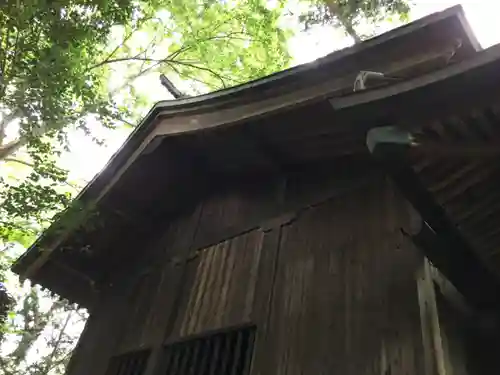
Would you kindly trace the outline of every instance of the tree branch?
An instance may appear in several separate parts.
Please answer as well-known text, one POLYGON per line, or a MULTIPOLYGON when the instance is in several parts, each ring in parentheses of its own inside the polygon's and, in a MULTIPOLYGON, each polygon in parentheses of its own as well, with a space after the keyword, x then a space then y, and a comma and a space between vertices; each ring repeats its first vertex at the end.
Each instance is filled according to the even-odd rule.
POLYGON ((179 77, 183 77, 187 79, 192 81, 197 82, 203 85, 206 85, 206 83, 201 80, 196 78, 196 77, 189 76, 189 75, 183 72, 178 69, 173 65, 170 66, 170 67, 179 77))
POLYGON ((191 48, 198 43, 207 42, 213 40, 217 40, 232 39, 237 40, 252 41, 256 40, 249 38, 235 37, 235 35, 248 35, 243 32, 232 32, 224 35, 219 35, 198 40, 196 40, 185 46, 184 46, 173 52, 166 57, 162 59, 157 59, 145 56, 139 56, 147 51, 146 49, 140 52, 133 56, 129 56, 111 59, 111 58, 106 59, 90 67, 89 70, 92 70, 100 67, 104 65, 116 63, 120 62, 133 61, 153 62, 168 63, 174 63, 178 61, 173 59, 177 57, 182 53, 191 48))
POLYGON ((122 42, 117 45, 113 50, 103 61, 104 62, 108 61, 120 48, 121 47, 131 38, 137 29, 135 29, 132 31, 127 35, 125 37, 122 42))
MULTIPOLYGON (((34 164, 27 161, 15 158, 12 158, 8 157, 3 159, 4 162, 11 162, 20 164, 31 168, 35 168, 34 164)), ((76 190, 79 190, 83 187, 78 185, 73 184, 66 180, 63 184, 68 186, 76 190)), ((67 172, 63 169, 58 167, 55 168, 60 171, 65 173, 67 172)), ((86 184, 89 183, 86 181, 82 181, 86 184)))
POLYGON ((71 311, 69 312, 68 312, 67 316, 60 330, 57 338, 52 350, 50 354, 44 361, 45 363, 44 370, 41 374, 48 374, 49 372, 53 367, 54 357, 55 357, 61 343, 64 334, 71 319, 72 315, 72 311, 71 311))
POLYGON ((42 375, 46 375, 51 374, 51 370, 55 369, 57 366, 62 365, 64 369, 72 355, 73 351, 74 350, 69 350, 64 356, 56 361, 54 361, 51 367, 47 369, 47 371, 42 375))
MULTIPOLYGON (((158 19, 159 18, 151 17, 147 17, 145 18, 137 21, 137 23, 133 30, 125 36, 121 43, 119 43, 107 57, 100 63, 95 65, 88 70, 91 70, 100 66, 106 65, 108 61, 110 61, 113 56, 120 48, 120 47, 124 46, 127 41, 132 37, 135 32, 139 30, 140 25, 141 25, 150 20, 154 19, 158 19)), ((141 52, 137 55, 139 55, 143 52, 141 52)))
POLYGON ((361 43, 362 41, 361 37, 358 35, 354 28, 353 24, 349 20, 345 20, 341 18, 339 18, 340 21, 347 34, 354 40, 355 44, 361 43))
POLYGON ((27 139, 25 138, 20 138, 18 139, 10 142, 4 145, 0 145, 0 161, 12 155, 22 147, 28 143, 27 139))
MULTIPOLYGON (((109 64, 117 62, 130 61, 145 61, 154 62, 159 64, 164 63, 171 65, 172 64, 177 64, 186 66, 200 70, 208 72, 221 81, 222 87, 225 88, 227 87, 225 80, 233 80, 228 77, 224 77, 224 76, 209 68, 201 66, 191 63, 185 61, 175 60, 171 60, 168 58, 162 59, 158 59, 142 57, 127 57, 125 58, 120 58, 108 60, 107 62, 102 62, 94 66, 94 68, 105 64, 109 64)), ((0 159, 1 157, 1 149, 0 151, 0 159)))
POLYGON ((133 61, 157 62, 161 61, 162 62, 167 62, 164 60, 160 59, 156 59, 145 57, 134 56, 132 57, 126 57, 111 59, 106 60, 99 63, 89 68, 89 70, 95 69, 104 65, 120 62, 133 61))
MULTIPOLYGON (((143 75, 149 71, 162 64, 162 60, 144 69, 141 68, 139 72, 130 77, 127 77, 126 82, 122 85, 110 92, 109 96, 111 97, 118 92, 119 92, 127 86, 132 82, 143 75)), ((135 124, 133 124, 125 120, 118 118, 117 117, 118 120, 123 122, 134 127, 135 127, 135 124)))
MULTIPOLYGON (((224 76, 209 68, 184 61, 175 60, 173 63, 176 64, 187 66, 193 68, 203 71, 205 71, 209 73, 221 81, 222 87, 225 88, 227 87, 225 81, 226 80, 234 80, 232 79, 224 76)), ((171 63, 173 62, 166 62, 169 64, 173 64, 171 63)))
POLYGON ((353 25, 352 20, 345 16, 345 12, 342 11, 341 6, 337 2, 337 0, 325 0, 325 4, 330 13, 331 16, 337 18, 346 33, 353 39, 356 44, 362 42, 362 40, 355 30, 353 25))

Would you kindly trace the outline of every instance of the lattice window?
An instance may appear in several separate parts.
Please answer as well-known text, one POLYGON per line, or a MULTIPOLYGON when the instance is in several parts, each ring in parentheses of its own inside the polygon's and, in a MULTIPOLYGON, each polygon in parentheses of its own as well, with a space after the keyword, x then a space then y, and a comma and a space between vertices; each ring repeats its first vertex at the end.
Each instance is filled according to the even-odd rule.
POLYGON ((148 358, 150 354, 148 350, 133 352, 113 357, 110 361, 108 368, 105 375, 140 375, 144 374, 146 367, 148 358))
POLYGON ((168 345, 165 347, 163 361, 161 370, 158 374, 165 375, 247 375, 248 373, 253 350, 255 331, 255 327, 246 327, 243 328, 211 334, 168 345))

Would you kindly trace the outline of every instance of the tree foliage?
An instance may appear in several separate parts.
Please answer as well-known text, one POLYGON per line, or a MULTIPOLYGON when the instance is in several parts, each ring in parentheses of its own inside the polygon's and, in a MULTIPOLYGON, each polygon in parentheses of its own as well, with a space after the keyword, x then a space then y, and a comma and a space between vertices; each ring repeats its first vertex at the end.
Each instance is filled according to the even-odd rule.
POLYGON ((114 128, 133 125, 152 102, 137 89, 137 82, 148 75, 163 73, 192 93, 199 93, 234 85, 283 69, 290 59, 286 51, 287 32, 277 27, 281 8, 269 9, 264 0, 213 1, 201 2, 194 0, 159 0, 144 2, 128 0, 6 0, 0 7, 0 160, 3 170, 6 163, 15 163, 27 170, 23 178, 0 173, 0 237, 6 240, 21 240, 27 244, 40 226, 48 222, 54 213, 67 206, 75 189, 68 181, 68 172, 58 166, 58 160, 69 149, 68 134, 78 129, 100 141, 95 135, 96 127, 114 128))
POLYGON ((357 43, 362 41, 364 35, 358 30, 361 23, 366 23, 377 24, 396 16, 403 20, 407 20, 410 7, 410 0, 306 0, 306 2, 312 6, 310 10, 301 16, 301 20, 307 28, 316 24, 332 24, 337 27, 341 28, 357 43))
POLYGON ((0 343, 3 339, 4 335, 7 330, 8 320, 7 322, 8 315, 12 308, 14 307, 15 301, 13 297, 9 292, 6 287, 3 281, 6 279, 6 273, 8 272, 8 268, 11 263, 5 252, 1 252, 0 255, 0 343))
POLYGON ((29 227, 30 240, 34 234, 28 222, 42 224, 57 210, 69 203, 70 194, 58 187, 67 181, 67 172, 57 166, 57 159, 65 149, 67 132, 70 126, 78 126, 87 129, 87 116, 94 113, 106 118, 116 112, 112 102, 105 97, 103 88, 104 80, 96 71, 88 70, 88 66, 100 56, 99 48, 92 47, 105 44, 110 30, 116 23, 126 22, 131 16, 134 7, 127 1, 104 2, 87 0, 77 1, 19 0, 6 0, 0 8, 0 160, 4 163, 17 163, 27 167, 27 174, 22 177, 2 174, 0 190, 0 216, 1 224, 0 233, 5 240, 19 240, 29 227))
POLYGON ((10 316, 1 346, 0 374, 5 375, 25 374, 30 375, 42 375, 63 374, 70 357, 73 348, 87 316, 86 312, 64 301, 52 299, 47 293, 42 291, 37 287, 26 285, 17 293, 15 300, 16 302, 10 316))

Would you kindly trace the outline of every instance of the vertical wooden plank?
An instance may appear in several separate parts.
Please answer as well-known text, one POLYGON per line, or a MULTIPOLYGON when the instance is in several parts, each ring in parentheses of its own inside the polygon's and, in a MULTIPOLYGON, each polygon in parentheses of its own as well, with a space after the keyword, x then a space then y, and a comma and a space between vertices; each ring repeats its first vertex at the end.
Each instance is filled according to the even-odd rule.
POLYGON ((218 292, 216 283, 221 270, 222 269, 221 264, 224 260, 222 258, 220 249, 224 246, 224 243, 220 243, 210 248, 210 252, 212 253, 210 265, 208 271, 206 286, 201 292, 202 298, 202 302, 195 312, 196 322, 193 331, 189 332, 190 334, 199 332, 205 329, 210 329, 210 322, 212 312, 218 292))
POLYGON ((272 346, 273 338, 270 334, 269 326, 270 322, 271 306, 275 289, 276 274, 279 246, 282 230, 280 226, 274 228, 264 231, 262 237, 261 254, 255 289, 255 294, 251 318, 257 325, 255 352, 250 374, 255 375, 260 375, 265 373, 267 367, 270 366, 272 353, 268 348, 272 346))
POLYGON ((225 277, 222 286, 220 294, 220 306, 219 304, 220 313, 218 314, 218 318, 215 324, 219 327, 223 326, 224 322, 228 320, 228 316, 227 312, 232 301, 229 297, 229 293, 231 286, 233 282, 232 277, 235 273, 236 263, 239 262, 238 256, 239 256, 238 252, 234 248, 236 245, 234 241, 228 241, 227 248, 228 252, 227 257, 227 269, 225 273, 225 277))
POLYGON ((256 286, 249 283, 248 276, 249 271, 252 266, 251 261, 254 255, 251 251, 254 250, 249 246, 254 238, 258 235, 258 231, 254 231, 237 237, 231 240, 236 243, 231 249, 237 253, 237 261, 234 266, 233 270, 231 274, 230 285, 228 293, 228 301, 231 302, 227 305, 224 313, 226 326, 231 325, 235 325, 244 323, 245 309, 245 301, 247 294, 256 286))
POLYGON ((426 374, 434 375, 446 375, 446 366, 444 357, 442 341, 434 287, 431 275, 428 261, 424 260, 422 266, 418 271, 417 276, 418 293, 420 308, 420 318, 422 330, 422 337, 424 344, 424 357, 426 374))
MULTIPOLYGON (((152 351, 145 370, 144 375, 154 375, 161 364, 161 356, 163 352, 163 343, 165 339, 172 331, 177 317, 179 302, 182 297, 182 292, 186 283, 184 279, 186 275, 188 264, 186 261, 190 254, 191 246, 198 229, 199 222, 203 209, 203 204, 199 204, 194 210, 178 220, 172 228, 170 232, 170 241, 167 248, 160 254, 159 261, 162 265, 161 283, 156 290, 156 293, 152 303, 155 310, 155 316, 152 320, 150 340, 152 351), (172 261, 173 257, 180 257, 181 264, 172 261)), ((172 366, 175 366, 175 355, 172 359, 172 366)))
POLYGON ((305 210, 295 222, 282 230, 278 254, 277 268, 271 303, 270 323, 263 333, 260 324, 257 339, 262 335, 266 338, 263 349, 257 344, 253 373, 277 374, 326 373, 340 373, 352 375, 373 375, 387 372, 393 375, 418 375, 420 325, 417 288, 414 277, 416 265, 412 248, 403 243, 400 228, 405 227, 408 215, 406 202, 388 190, 385 179, 378 177, 370 184, 305 210), (267 362, 261 369, 257 367, 261 350, 267 362))
MULTIPOLYGON (((342 224, 346 217, 339 214, 341 200, 335 200, 304 211, 297 220, 282 229, 274 290, 272 301, 271 320, 266 334, 271 338, 265 342, 269 365, 263 370, 269 373, 287 374, 343 372, 342 365, 348 361, 345 351, 343 284, 344 253, 346 246, 349 248, 348 232, 343 230, 342 224)), ((255 350, 261 350, 258 343, 255 350)))
POLYGON ((109 362, 120 336, 126 314, 126 309, 124 305, 125 297, 125 292, 121 289, 127 285, 122 285, 119 287, 109 287, 101 292, 101 297, 96 309, 91 312, 91 316, 87 322, 84 334, 80 339, 77 351, 74 359, 66 372, 67 375, 87 375, 91 373, 94 375, 101 375, 105 373, 108 367, 109 362))
POLYGON ((210 261, 213 254, 210 248, 200 251, 198 256, 196 270, 193 276, 194 281, 191 287, 191 291, 186 291, 188 302, 187 308, 184 314, 182 325, 180 329, 181 335, 186 335, 195 330, 195 323, 193 316, 198 309, 203 297, 204 286, 207 278, 206 276, 210 269, 210 261))
MULTIPOLYGON (((191 315, 191 320, 188 331, 184 334, 192 334, 198 331, 198 327, 202 326, 199 321, 204 315, 203 312, 209 302, 208 297, 206 293, 211 291, 212 282, 214 275, 213 269, 215 268, 214 263, 216 262, 218 254, 217 249, 217 244, 205 250, 204 262, 206 262, 206 265, 204 269, 204 273, 200 276, 202 279, 199 290, 196 291, 197 295, 196 303, 191 315)), ((192 293, 192 291, 187 291, 188 293, 192 293)))
POLYGON ((387 238, 386 257, 389 261, 383 266, 389 274, 386 280, 386 318, 384 340, 384 346, 387 368, 393 374, 425 374, 423 354, 423 348, 421 336, 420 313, 417 285, 415 278, 415 274, 420 264, 420 258, 412 243, 402 236, 401 227, 408 231, 411 224, 411 210, 408 203, 404 200, 389 181, 385 181, 385 187, 383 191, 383 196, 386 201, 385 216, 387 220, 386 227, 387 238))
POLYGON ((160 365, 161 355, 163 351, 162 346, 164 337, 170 328, 167 324, 172 317, 173 311, 175 307, 174 300, 177 289, 180 284, 182 276, 182 268, 173 264, 166 264, 162 270, 162 279, 157 289, 157 297, 155 298, 153 303, 157 312, 157 316, 153 319, 156 324, 156 332, 152 334, 150 347, 154 348, 148 360, 148 364, 145 371, 145 375, 153 375, 156 370, 156 367, 160 365), (159 313, 159 312, 163 312, 163 316, 159 313), (162 298, 159 297, 163 294, 162 298))
POLYGON ((191 266, 189 287, 184 288, 183 292, 184 296, 173 334, 174 337, 182 337, 250 322, 253 305, 255 285, 257 281, 257 264, 260 258, 262 235, 260 231, 254 230, 205 249, 200 250, 195 264, 191 266))
POLYGON ((385 307, 386 299, 386 286, 390 276, 386 274, 385 267, 388 257, 387 252, 390 247, 387 243, 387 237, 391 230, 386 227, 392 228, 388 222, 390 218, 387 208, 387 201, 384 186, 375 193, 369 194, 372 201, 372 214, 374 217, 370 226, 370 242, 377 244, 376 248, 371 251, 370 258, 373 263, 370 277, 372 281, 371 295, 371 311, 373 311, 371 323, 373 325, 374 331, 371 337, 371 342, 373 353, 372 369, 371 374, 384 375, 390 374, 390 368, 388 362, 385 334, 387 330, 385 307), (378 217, 380 220, 373 220, 378 217))
POLYGON ((258 231, 254 237, 252 237, 252 241, 250 245, 250 254, 252 255, 251 262, 251 266, 249 272, 249 278, 248 276, 249 285, 254 286, 248 290, 246 297, 245 303, 244 314, 245 320, 250 320, 253 309, 255 297, 255 293, 258 274, 263 243, 263 239, 264 235, 262 231, 258 231))
MULTIPOLYGON (((211 307, 207 313, 207 326, 220 327, 224 327, 223 315, 224 311, 221 302, 223 291, 226 283, 225 282, 230 271, 229 259, 230 260, 229 252, 231 249, 231 241, 224 241, 217 250, 219 253, 220 259, 218 263, 218 269, 216 272, 216 280, 213 288, 213 292, 211 300, 211 307)), ((200 327, 200 331, 204 328, 202 327, 200 327)))

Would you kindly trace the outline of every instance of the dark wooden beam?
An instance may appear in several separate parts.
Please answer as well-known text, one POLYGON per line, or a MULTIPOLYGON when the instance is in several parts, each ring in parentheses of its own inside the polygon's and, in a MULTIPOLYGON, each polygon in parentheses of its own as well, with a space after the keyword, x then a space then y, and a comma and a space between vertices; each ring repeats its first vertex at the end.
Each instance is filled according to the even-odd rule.
POLYGON ((429 269, 430 275, 435 285, 438 289, 441 294, 451 306, 463 316, 468 317, 473 316, 475 312, 474 308, 470 306, 468 302, 465 298, 448 279, 448 278, 441 273, 437 268, 432 265, 429 265, 429 269))
POLYGON ((419 232, 410 236, 414 243, 440 272, 447 278, 472 306, 479 310, 489 310, 499 308, 500 297, 497 279, 491 273, 481 262, 471 249, 466 246, 465 242, 460 246, 451 238, 450 234, 438 234, 432 230, 430 226, 424 222, 419 232))
POLYGON ((422 140, 411 144, 409 151, 411 154, 422 155, 430 155, 434 157, 483 158, 498 158, 500 155, 500 142, 460 142, 440 141, 422 140))
POLYGON ((411 136, 400 129, 392 127, 385 127, 371 130, 367 137, 367 144, 373 156, 390 176, 407 200, 411 203, 421 216, 423 220, 421 227, 416 233, 410 234, 413 241, 423 252, 426 257, 440 270, 474 307, 480 310, 500 309, 500 284, 498 279, 481 261, 470 245, 456 227, 452 224, 442 208, 436 202, 433 196, 424 186, 412 168, 408 157, 411 141, 411 136))
POLYGON ((479 311, 469 304, 467 300, 455 287, 436 267, 429 265, 429 269, 431 278, 441 295, 452 308, 456 312, 461 316, 468 327, 484 337, 499 337, 500 321, 498 317, 498 312, 493 310, 485 311, 479 311))

